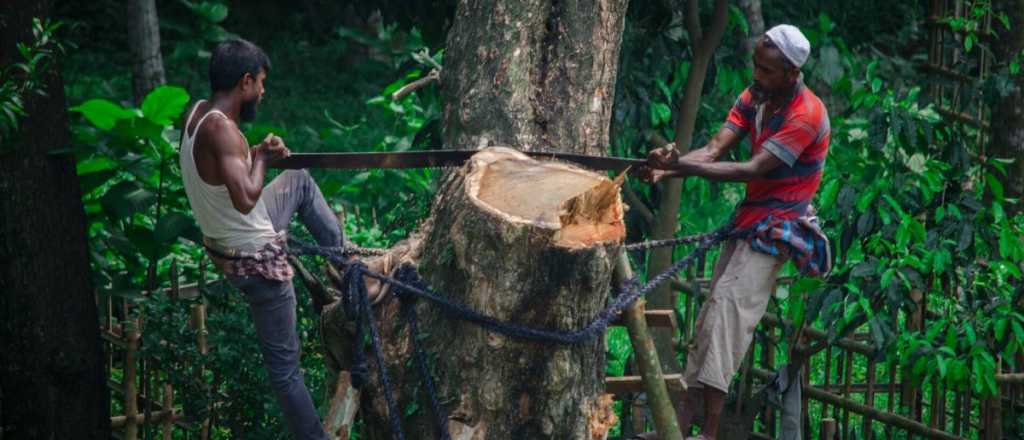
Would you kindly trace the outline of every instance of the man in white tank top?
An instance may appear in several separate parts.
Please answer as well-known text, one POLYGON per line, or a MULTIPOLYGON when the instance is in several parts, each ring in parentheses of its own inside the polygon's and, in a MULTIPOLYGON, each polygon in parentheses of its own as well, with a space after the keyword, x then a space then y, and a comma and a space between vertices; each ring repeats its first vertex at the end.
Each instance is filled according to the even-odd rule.
POLYGON ((291 219, 295 213, 321 246, 341 246, 343 238, 339 225, 316 184, 305 170, 286 171, 263 187, 268 161, 289 155, 289 151, 282 139, 272 134, 251 149, 238 127, 238 122, 252 120, 264 92, 263 83, 270 69, 269 59, 260 48, 245 40, 230 40, 219 44, 212 53, 209 72, 212 96, 195 104, 187 118, 181 144, 180 159, 184 186, 195 216, 205 237, 204 243, 214 261, 231 283, 245 294, 260 342, 265 367, 290 431, 296 439, 328 440, 299 368, 300 346, 296 328, 296 300, 291 279, 293 274, 284 250, 284 237, 291 219))

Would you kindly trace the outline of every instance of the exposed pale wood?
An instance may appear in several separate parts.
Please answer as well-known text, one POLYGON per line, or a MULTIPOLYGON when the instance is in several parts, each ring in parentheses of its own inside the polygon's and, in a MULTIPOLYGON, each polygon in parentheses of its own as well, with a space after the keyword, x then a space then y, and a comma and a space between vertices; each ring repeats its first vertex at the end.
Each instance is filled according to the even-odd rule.
MULTIPOLYGON (((621 201, 611 180, 566 164, 533 160, 513 149, 491 147, 478 152, 464 167, 443 177, 429 218, 419 233, 422 238, 408 257, 417 265, 424 282, 446 299, 498 320, 535 328, 566 331, 584 328, 607 303, 613 288, 612 277, 623 236, 577 234, 567 237, 562 224, 585 226, 585 220, 621 222, 621 201), (537 206, 515 207, 500 203, 522 196, 511 191, 533 194, 549 190, 544 187, 520 187, 522 182, 511 182, 504 192, 495 187, 509 181, 493 176, 486 178, 487 196, 479 197, 487 173, 514 170, 535 176, 544 168, 556 173, 597 176, 593 186, 538 211, 537 206), (530 162, 530 167, 492 166, 502 161, 530 162), (558 206, 561 212, 553 217, 548 210, 558 206)), ((606 433, 610 401, 604 398, 604 345, 600 336, 570 345, 524 339, 499 333, 445 312, 429 301, 415 303, 422 345, 430 360, 430 368, 452 437, 492 440, 512 438, 550 439, 581 438, 606 433)), ((382 360, 392 382, 399 410, 415 402, 422 410, 404 417, 405 438, 435 438, 435 419, 417 368, 409 368, 411 340, 397 300, 388 298, 373 309, 386 355, 382 360)), ((379 385, 380 371, 374 353, 368 353, 370 378, 359 410, 371 439, 389 435, 388 414, 379 385)), ((344 370, 350 368, 343 356, 332 356, 344 370)), ((344 323, 325 320, 324 326, 343 327, 344 323)), ((341 338, 330 347, 353 344, 341 338)))

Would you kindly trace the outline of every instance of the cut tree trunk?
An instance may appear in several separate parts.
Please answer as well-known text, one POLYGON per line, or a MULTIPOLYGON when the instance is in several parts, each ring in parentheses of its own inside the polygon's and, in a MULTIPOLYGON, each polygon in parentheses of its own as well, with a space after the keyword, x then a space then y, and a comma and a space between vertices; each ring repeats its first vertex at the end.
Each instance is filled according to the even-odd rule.
MULTIPOLYGON (((581 328, 606 304, 623 229, 618 188, 603 176, 564 165, 534 162, 507 150, 489 150, 459 171, 444 176, 430 217, 414 240, 418 244, 412 254, 425 281, 446 297, 495 318, 542 328, 569 330, 581 328), (583 192, 604 197, 574 199, 576 204, 562 204, 583 192), (614 192, 587 192, 597 185, 614 192), (559 217, 560 208, 580 215, 559 217)), ((460 0, 447 40, 441 83, 444 102, 443 133, 445 148, 478 148, 506 144, 517 149, 606 155, 621 39, 627 0, 502 0, 476 1, 460 0)), ((421 301, 416 307, 434 378, 453 439, 601 439, 612 425, 611 399, 603 395, 604 349, 602 336, 571 346, 524 341, 495 333, 440 313, 436 306, 421 301)), ((385 354, 396 392, 407 438, 437 438, 421 378, 409 359, 411 348, 405 324, 400 323, 398 302, 390 299, 375 310, 385 344, 385 354)), ((374 362, 370 362, 371 379, 363 391, 362 413, 370 438, 391 438, 374 362)), ((344 342, 329 342, 325 335, 325 345, 342 367, 349 358, 344 342)), ((344 324, 336 325, 325 318, 326 333, 344 340, 344 324)))
POLYGON ((127 23, 129 44, 131 48, 133 59, 132 67, 133 93, 136 104, 141 104, 144 98, 150 91, 166 82, 164 69, 160 47, 159 22, 155 0, 128 0, 126 4, 128 18, 127 23))
MULTIPOLYGON (((73 156, 49 153, 70 145, 64 87, 55 61, 40 79, 46 96, 33 92, 23 96, 28 116, 20 119, 16 134, 0 143, 0 347, 4 347, 0 360, 0 437, 12 439, 110 439, 109 391, 106 387, 96 305, 87 244, 86 220, 73 156)), ((52 10, 51 1, 17 0, 0 3, 0 65, 9 66, 24 61, 15 44, 31 42, 33 18, 47 18, 52 10)))
MULTIPOLYGON (((566 331, 584 328, 607 303, 614 268, 625 231, 618 182, 572 166, 550 162, 539 162, 509 148, 489 148, 478 154, 460 170, 450 175, 440 189, 429 222, 423 227, 420 241, 411 253, 426 283, 443 297, 497 319, 536 328, 566 331)), ((453 439, 604 439, 615 421, 611 397, 604 394, 604 356, 603 333, 576 345, 523 340, 494 332, 440 311, 436 305, 422 301, 416 304, 423 343, 453 439)), ((389 298, 374 312, 385 344, 385 360, 401 413, 413 413, 402 418, 406 438, 437 439, 432 411, 419 373, 410 361, 411 343, 406 323, 400 319, 398 299, 389 298)), ((379 372, 371 359, 371 384, 365 387, 362 413, 371 438, 390 438, 385 400, 381 393, 379 372)), ((345 325, 328 312, 325 325, 333 326, 335 338, 324 341, 330 347, 353 345, 341 329, 345 325)))

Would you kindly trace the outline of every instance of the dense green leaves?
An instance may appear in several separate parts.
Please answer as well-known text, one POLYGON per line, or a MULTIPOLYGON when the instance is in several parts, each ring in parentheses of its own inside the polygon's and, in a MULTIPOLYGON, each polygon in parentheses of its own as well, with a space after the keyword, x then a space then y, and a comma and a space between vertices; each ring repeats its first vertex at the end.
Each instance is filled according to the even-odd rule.
POLYGON ((150 121, 157 125, 162 126, 171 125, 176 118, 180 116, 189 100, 189 94, 182 88, 174 86, 159 86, 147 95, 142 104, 141 109, 144 116, 150 121))

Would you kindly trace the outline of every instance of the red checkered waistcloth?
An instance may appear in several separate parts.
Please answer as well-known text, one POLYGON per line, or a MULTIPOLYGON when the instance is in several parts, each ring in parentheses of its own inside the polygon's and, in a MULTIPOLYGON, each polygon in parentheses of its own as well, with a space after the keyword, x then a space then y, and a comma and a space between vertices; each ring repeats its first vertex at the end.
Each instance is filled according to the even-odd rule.
POLYGON ((280 233, 275 239, 256 251, 248 252, 223 247, 218 245, 204 236, 204 246, 215 265, 225 273, 238 276, 247 276, 258 275, 270 280, 289 281, 294 277, 294 270, 287 260, 286 234, 280 233))

